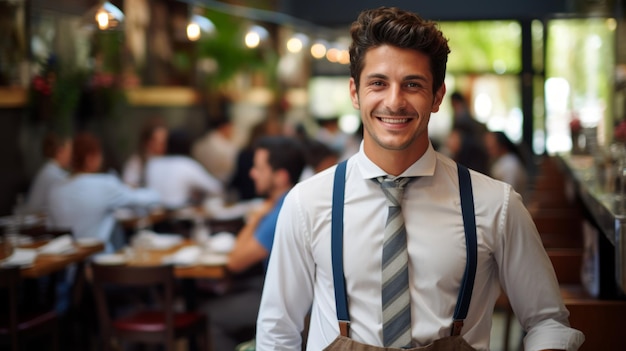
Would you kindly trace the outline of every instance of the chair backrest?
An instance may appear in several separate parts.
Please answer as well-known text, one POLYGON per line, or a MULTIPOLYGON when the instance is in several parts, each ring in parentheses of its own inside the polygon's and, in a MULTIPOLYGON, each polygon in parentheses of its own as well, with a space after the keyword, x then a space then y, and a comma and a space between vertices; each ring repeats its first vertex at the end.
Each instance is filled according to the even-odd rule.
POLYGON ((0 267, 0 291, 5 292, 7 296, 3 297, 4 303, 0 311, 8 316, 8 318, 5 325, 0 325, 2 329, 6 328, 6 333, 3 332, 10 341, 12 351, 18 349, 18 334, 17 336, 18 314, 17 308, 18 304, 18 287, 21 281, 20 272, 20 268, 16 266, 0 267))
POLYGON ((174 313, 174 288, 175 280, 173 266, 169 265, 148 266, 102 265, 92 263, 91 267, 93 288, 101 331, 104 338, 108 342, 113 335, 121 335, 113 329, 112 305, 110 307, 108 296, 111 292, 110 288, 123 287, 130 288, 134 287, 153 288, 158 288, 162 293, 162 308, 159 310, 165 315, 165 333, 158 333, 162 335, 155 335, 153 339, 160 339, 167 343, 173 343, 174 337, 174 327, 173 323, 174 313))

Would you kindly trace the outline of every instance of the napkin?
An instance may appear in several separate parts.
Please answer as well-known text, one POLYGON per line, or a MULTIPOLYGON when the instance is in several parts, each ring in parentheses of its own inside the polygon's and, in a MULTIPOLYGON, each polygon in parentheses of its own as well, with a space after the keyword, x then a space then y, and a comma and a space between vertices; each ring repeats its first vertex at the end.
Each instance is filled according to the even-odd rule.
POLYGON ((210 239, 206 245, 209 251, 220 253, 229 253, 234 247, 236 239, 234 234, 227 232, 219 232, 213 235, 212 235, 210 239))
POLYGON ((148 230, 140 230, 133 239, 133 243, 143 248, 149 249, 162 250, 166 250, 171 248, 181 243, 182 239, 182 235, 172 234, 168 234, 158 233, 148 230))
POLYGON ((38 249, 40 254, 48 254, 52 255, 67 254, 75 252, 75 249, 71 235, 68 234, 57 237, 46 244, 42 246, 38 249))
POLYGON ((202 251, 199 246, 188 246, 180 249, 171 255, 164 257, 162 262, 166 264, 183 265, 194 265, 197 261, 200 256, 202 251))
POLYGON ((0 263, 0 266, 17 266, 24 267, 29 266, 33 264, 36 258, 37 254, 37 249, 26 249, 16 248, 10 256, 0 263))

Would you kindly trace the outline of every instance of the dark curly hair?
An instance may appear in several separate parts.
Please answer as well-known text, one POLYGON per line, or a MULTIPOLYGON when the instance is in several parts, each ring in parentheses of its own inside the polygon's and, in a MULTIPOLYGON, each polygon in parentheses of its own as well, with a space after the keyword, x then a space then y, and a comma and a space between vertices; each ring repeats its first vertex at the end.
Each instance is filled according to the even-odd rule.
POLYGON ((447 40, 434 22, 423 19, 416 14, 393 7, 381 7, 376 9, 364 10, 352 25, 350 31, 352 38, 352 42, 349 49, 350 53, 350 72, 358 91, 360 75, 363 69, 365 54, 369 49, 387 45, 419 51, 429 57, 431 71, 433 78, 433 94, 443 85, 444 81, 448 55, 450 51, 447 40))

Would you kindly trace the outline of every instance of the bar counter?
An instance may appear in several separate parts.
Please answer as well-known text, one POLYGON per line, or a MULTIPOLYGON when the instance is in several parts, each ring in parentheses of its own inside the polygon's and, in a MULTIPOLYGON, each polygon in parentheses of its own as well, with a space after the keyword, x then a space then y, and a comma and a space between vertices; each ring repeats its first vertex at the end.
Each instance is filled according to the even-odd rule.
POLYGON ((572 182, 565 185, 571 195, 577 195, 591 218, 597 225, 599 230, 608 240, 614 248, 615 282, 622 295, 626 289, 626 197, 619 195, 620 185, 615 177, 610 176, 612 170, 606 165, 599 166, 592 155, 578 155, 562 154, 556 158, 561 161, 562 169, 572 182))

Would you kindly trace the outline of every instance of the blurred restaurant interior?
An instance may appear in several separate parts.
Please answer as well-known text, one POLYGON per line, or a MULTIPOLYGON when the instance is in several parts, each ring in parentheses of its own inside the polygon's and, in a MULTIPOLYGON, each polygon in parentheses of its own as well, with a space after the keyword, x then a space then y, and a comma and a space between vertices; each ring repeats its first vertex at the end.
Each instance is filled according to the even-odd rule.
MULTIPOLYGON (((14 215, 46 158, 41 152, 41 141, 50 130, 64 136, 87 130, 102 140, 104 172, 121 175, 126 160, 136 150, 142 125, 157 117, 171 130, 183 131, 192 142, 200 139, 225 115, 233 124, 232 142, 242 149, 251 138, 253 127, 261 122, 276 122, 285 133, 316 135, 326 121, 336 121, 343 134, 359 139, 360 119, 349 98, 349 27, 361 9, 385 5, 402 7, 439 22, 451 48, 445 82, 448 91, 440 110, 430 118, 429 132, 434 145, 444 148, 454 120, 450 94, 456 91, 468 98, 472 115, 491 131, 501 131, 528 156, 529 194, 527 204, 553 260, 574 325, 584 331, 588 339, 581 350, 618 350, 621 317, 626 311, 626 65, 626 0, 420 1, 243 0, 0 0, 0 194, 0 217, 14 215)), ((520 340, 505 340, 506 349, 520 340)))

